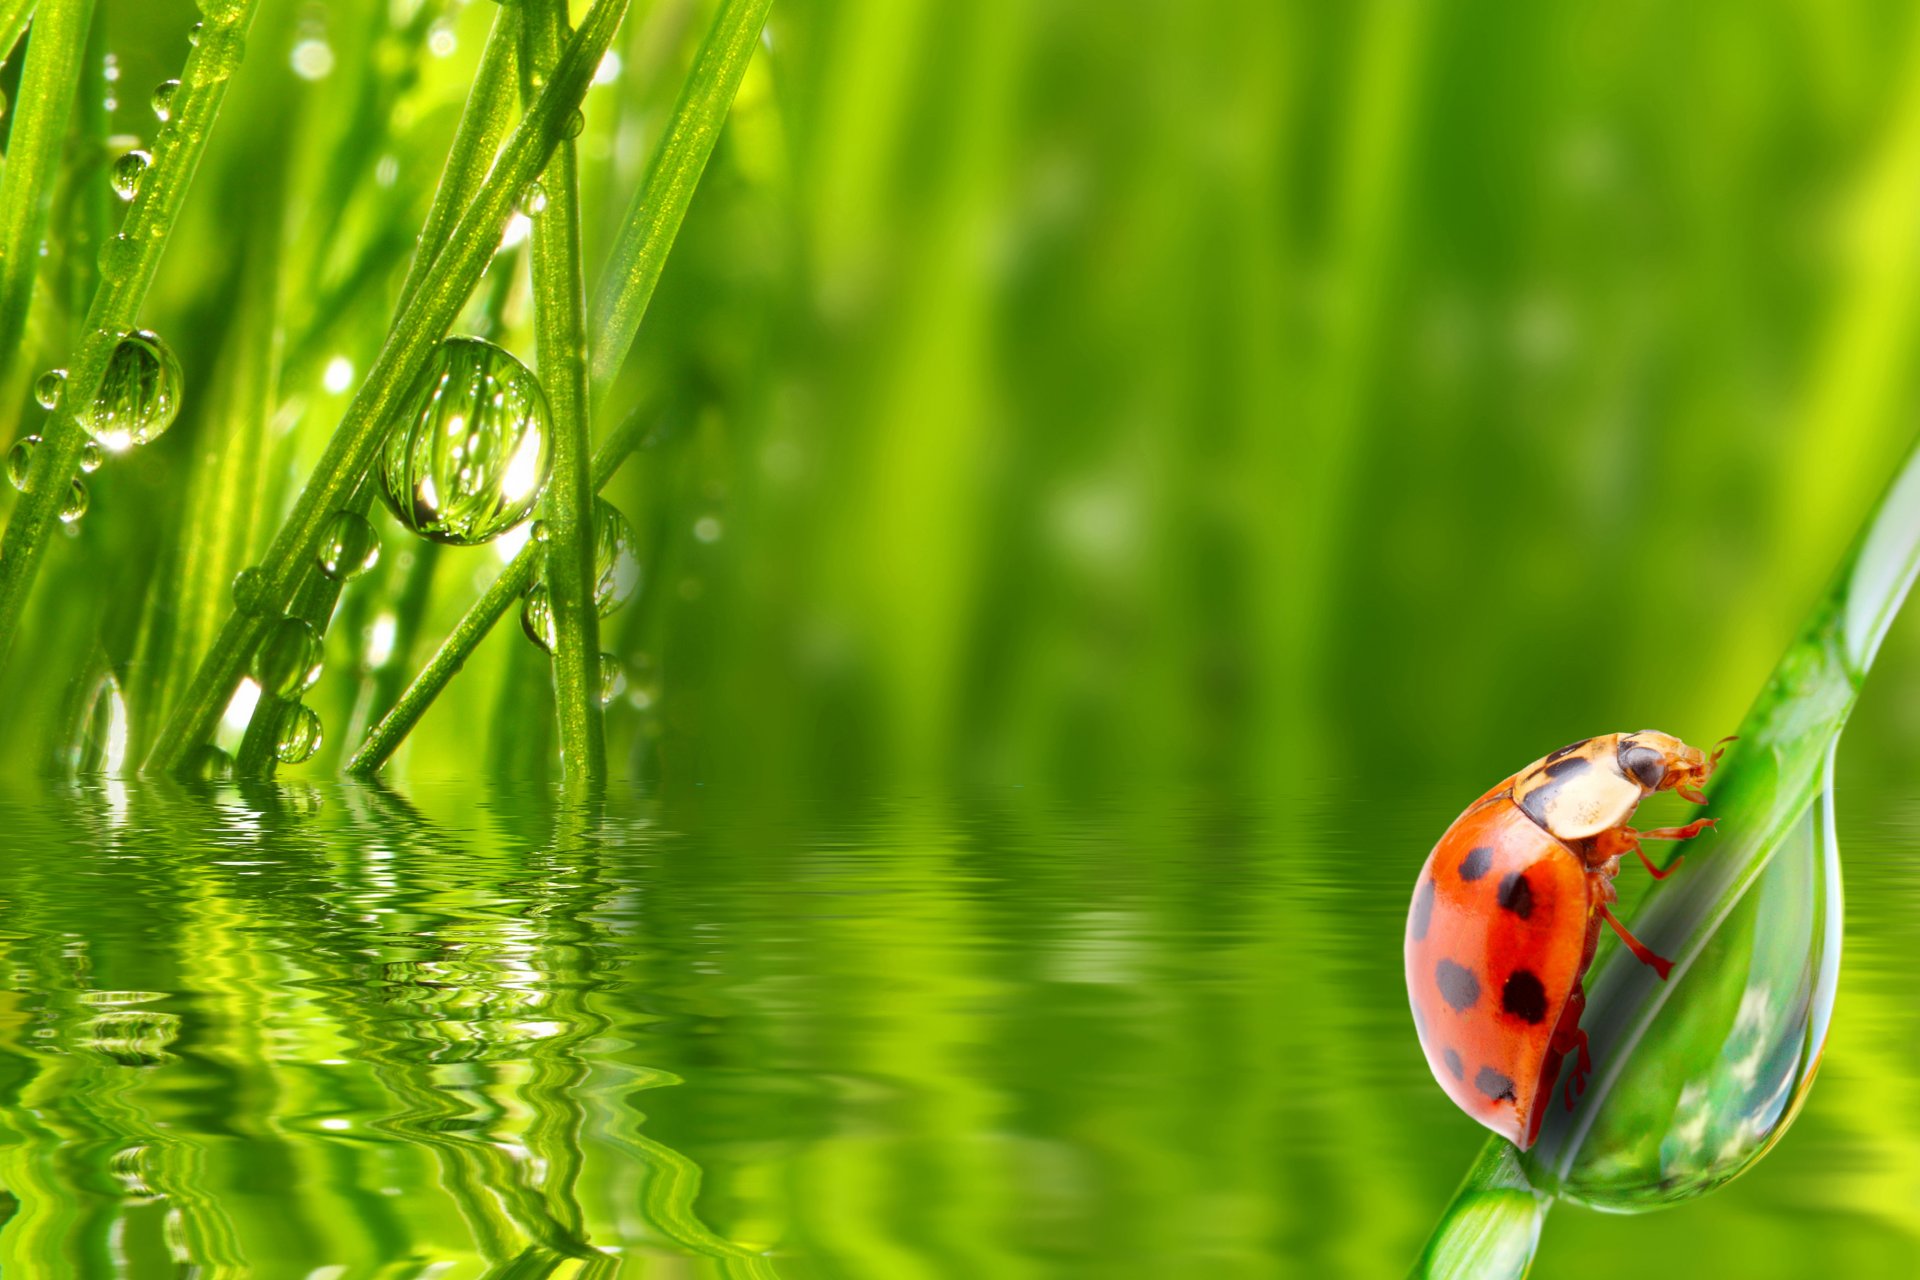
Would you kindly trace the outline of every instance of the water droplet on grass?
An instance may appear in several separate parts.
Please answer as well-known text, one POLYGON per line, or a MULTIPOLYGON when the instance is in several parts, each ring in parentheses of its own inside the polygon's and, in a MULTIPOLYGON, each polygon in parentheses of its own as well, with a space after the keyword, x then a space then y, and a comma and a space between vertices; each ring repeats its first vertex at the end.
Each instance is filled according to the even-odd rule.
POLYGON ((50 411, 57 409, 68 373, 63 369, 56 368, 46 371, 35 383, 35 398, 41 407, 50 411))
POLYGON ((110 182, 115 193, 122 201, 131 201, 136 196, 141 178, 150 166, 152 157, 146 150, 133 149, 120 156, 114 163, 110 171, 110 182))
MULTIPOLYGON (((172 115, 172 105, 181 83, 177 78, 163 81, 154 89, 151 100, 151 107, 156 117, 163 123, 169 121, 172 115)), ((198 23, 194 30, 198 31, 198 23)))
POLYGON ((634 595, 640 584, 641 571, 637 551, 637 538, 632 526, 625 516, 609 502, 596 498, 594 505, 595 559, 594 597, 598 613, 604 617, 614 612, 634 595))
POLYGON ((231 589, 234 602, 240 612, 250 614, 261 612, 264 607, 268 584, 265 574, 256 566, 250 566, 239 571, 233 580, 231 589))
POLYGON ((557 634, 548 591, 544 584, 538 584, 531 588, 523 600, 521 619, 523 630, 529 639, 544 651, 551 653, 557 642, 557 634))
POLYGON ((18 491, 24 493, 28 491, 29 475, 35 450, 40 443, 40 436, 28 435, 16 441, 10 450, 7 459, 7 473, 9 482, 18 491))
POLYGON ((265 692, 284 700, 291 700, 313 686, 321 674, 323 647, 319 635, 308 622, 289 615, 281 618, 271 626, 255 651, 252 673, 265 692))
POLYGON ((336 581, 348 581, 372 569, 378 562, 380 551, 379 537, 371 523, 356 511, 342 510, 335 513, 325 529, 317 557, 320 568, 330 578, 336 581))
POLYGON ((537 181, 529 183, 522 193, 517 205, 519 211, 529 216, 536 216, 545 211, 548 204, 548 196, 541 184, 537 181))
POLYGON ((105 460, 105 453, 98 443, 88 439, 83 445, 80 456, 80 463, 82 471, 87 474, 91 474, 99 470, 105 460))
POLYGON ((73 524, 84 516, 89 507, 90 497, 87 487, 81 479, 75 478, 69 482, 69 488, 59 513, 59 518, 63 524, 73 524))
POLYGON ((140 330, 128 332, 115 347, 95 398, 75 418, 103 447, 116 452, 153 441, 170 427, 178 412, 183 380, 180 364, 168 346, 152 331, 140 330))
POLYGON ((274 750, 277 761, 288 765, 303 763, 315 754, 323 740, 323 726, 317 713, 303 703, 287 709, 281 716, 275 738, 274 750))
POLYGON ((551 468, 549 409, 536 376, 503 348, 476 338, 452 338, 442 343, 413 392, 407 409, 384 444, 380 461, 382 498, 403 524, 423 537, 453 545, 479 545, 528 519, 548 479, 551 468))
POLYGON ((628 678, 625 666, 617 656, 608 652, 602 652, 599 657, 600 699, 603 706, 609 704, 627 690, 628 678))

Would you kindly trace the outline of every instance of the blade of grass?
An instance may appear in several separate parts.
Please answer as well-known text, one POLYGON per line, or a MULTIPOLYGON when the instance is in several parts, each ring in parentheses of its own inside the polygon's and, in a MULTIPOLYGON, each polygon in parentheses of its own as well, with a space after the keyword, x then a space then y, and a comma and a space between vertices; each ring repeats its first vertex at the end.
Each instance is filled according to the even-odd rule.
MULTIPOLYGON (((592 399, 602 401, 626 358, 771 7, 771 0, 727 0, 707 33, 653 165, 630 208, 604 274, 593 315, 592 399)), ((363 775, 378 771, 512 603, 532 585, 537 566, 537 544, 529 543, 460 621, 389 712, 369 733, 347 767, 350 773, 363 775)), ((595 451, 593 484, 597 492, 645 435, 636 414, 595 451)))
POLYGON ((147 766, 170 771, 179 769, 197 745, 209 737, 266 626, 291 599, 318 548, 328 522, 372 466, 382 434, 493 257, 514 202, 542 168, 569 124, 627 7, 627 0, 597 0, 534 106, 515 128, 483 183, 452 230, 433 267, 391 329, 386 342, 261 565, 258 594, 230 615, 147 766))
MULTIPOLYGON (((594 592, 595 558, 586 322, 575 146, 569 138, 556 148, 543 182, 547 206, 535 216, 532 237, 533 300, 539 371, 551 409, 554 428, 553 475, 545 498, 546 576, 555 628, 552 664, 564 780, 571 789, 604 782, 607 766, 602 708, 599 695, 599 621, 594 592)), ((564 35, 566 0, 533 0, 523 34, 523 93, 530 96, 557 58, 564 35)))
MULTIPOLYGON (((59 408, 49 418, 42 446, 35 450, 24 496, 15 507, 0 543, 0 664, 10 651, 40 560, 88 438, 74 417, 77 409, 93 400, 120 337, 132 328, 191 185, 233 73, 242 57, 246 33, 260 0, 207 5, 201 37, 188 56, 169 122, 160 129, 152 149, 152 159, 118 235, 103 248, 102 281, 88 312, 85 338, 74 357, 59 408)), ((61 0, 48 0, 41 17, 59 10, 61 0)))
POLYGON ((35 10, 37 0, 0 0, 0 66, 4 63, 24 32, 35 10))
MULTIPOLYGON (((36 14, 8 135, 7 164, 0 182, 0 362, 7 364, 23 355, 22 339, 41 262, 40 247, 46 235, 56 174, 81 76, 94 0, 44 0, 36 14)), ((0 23, 14 23, 22 14, 0 14, 0 23)))

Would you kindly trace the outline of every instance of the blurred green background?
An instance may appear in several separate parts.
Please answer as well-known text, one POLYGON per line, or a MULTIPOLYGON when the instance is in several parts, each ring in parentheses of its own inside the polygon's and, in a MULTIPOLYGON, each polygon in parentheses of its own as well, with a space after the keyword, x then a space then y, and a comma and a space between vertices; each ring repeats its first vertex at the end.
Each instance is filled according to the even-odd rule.
MULTIPOLYGON (((602 626, 633 680, 608 717, 612 756, 673 826, 796 848, 863 824, 878 796, 928 807, 882 829, 903 848, 964 828, 991 876, 996 847, 1162 849, 1173 865, 1157 907, 1191 924, 1257 884, 1281 952, 1188 953, 1136 993, 1183 1004, 1186 1064, 1159 1062, 1195 1114, 1150 1105, 1154 1071, 1083 1131, 1143 1146, 1118 1167, 1156 1176, 1092 1210, 1092 1234, 1149 1214, 1164 1233, 1125 1260, 1085 1250, 1072 1274, 1392 1274, 1411 1257, 1479 1140, 1426 1077, 1398 989, 1404 897, 1432 839, 1485 786, 1568 739, 1648 726, 1707 742, 1732 729, 1920 425, 1920 16, 1903 4, 1088 3, 1084 0, 780 0, 601 431, 631 411, 657 417, 655 439, 607 489, 646 541, 644 596, 602 626), (1204 1095, 1218 1086, 1264 1142, 1218 1178, 1204 1095), (1246 1026, 1206 1016, 1209 972, 1245 996, 1246 1026)), ((185 528, 208 499, 199 467, 239 430, 268 431, 258 522, 228 567, 257 553, 346 403, 326 369, 370 363, 494 5, 451 5, 422 52, 391 34, 410 4, 269 4, 144 319, 181 353, 190 397, 174 431, 95 477, 93 509, 49 559, 0 695, 11 711, 0 751, 23 778, 63 744, 74 689, 105 665, 126 685, 137 737, 158 727, 142 681, 193 658, 208 604, 176 596, 185 528), (246 381, 262 324, 279 337, 279 385, 246 381), (319 79, 294 74, 292 52, 313 39, 330 53, 319 79), (245 304, 259 264, 278 264, 269 311, 245 304)), ((1800 1125, 1761 1170, 1706 1202, 1641 1221, 1556 1210, 1539 1274, 1911 1274, 1920 1268, 1920 1138, 1910 1058, 1920 1019, 1903 966, 1919 900, 1911 778, 1920 763, 1920 625, 1897 625, 1840 758, 1841 834, 1863 893, 1824 1074, 1800 1125)), ((589 270, 603 258, 712 6, 704 0, 637 0, 582 135, 589 270)), ((399 784, 552 774, 544 661, 508 620, 435 707, 390 772, 399 784)), ((9 437, 31 428, 31 376, 65 357, 98 173, 81 162, 61 201, 27 355, 0 390, 9 437)), ((318 698, 329 741, 301 776, 336 768, 408 548, 383 514, 383 569, 347 594, 318 698)), ((145 97, 184 55, 189 0, 101 0, 117 136, 151 131, 145 97)), ((444 634, 502 562, 489 547, 439 555, 423 641, 444 634)), ((848 1275, 989 1274, 950 1259, 888 1264, 856 1251, 848 1275)), ((1041 896, 1065 918, 1106 909, 1092 871, 1041 896)), ((524 287, 510 287, 495 338, 531 358, 524 287)), ((1169 1006, 1143 999, 1114 1023, 1160 1044, 1169 1006)), ((944 1190, 959 1221, 1006 1185, 989 1177, 944 1190)))

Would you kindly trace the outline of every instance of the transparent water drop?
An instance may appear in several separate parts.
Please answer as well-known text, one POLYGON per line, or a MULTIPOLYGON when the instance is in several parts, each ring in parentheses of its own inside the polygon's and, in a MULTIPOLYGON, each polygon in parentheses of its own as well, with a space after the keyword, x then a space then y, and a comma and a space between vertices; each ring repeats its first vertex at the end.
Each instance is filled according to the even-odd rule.
POLYGON ((266 601, 268 581, 263 571, 255 565, 239 570, 232 582, 231 591, 235 606, 241 613, 252 614, 263 611, 266 601))
POLYGON ((557 631, 547 587, 543 584, 535 584, 523 599, 521 621, 524 632, 533 643, 544 651, 551 653, 557 643, 557 631))
POLYGON ((640 584, 641 570, 637 550, 637 537, 627 517, 609 502, 596 498, 594 506, 595 556, 594 598, 599 616, 608 616, 633 597, 640 584))
POLYGON ((90 503, 90 494, 84 482, 76 477, 69 482, 69 488, 58 515, 63 524, 73 524, 82 518, 87 511, 90 503))
POLYGON ((42 374, 35 384, 35 398, 42 408, 51 411, 58 408, 67 377, 66 369, 54 368, 42 374))
POLYGON ((289 614, 273 623, 255 651, 251 672, 264 692, 284 700, 292 700, 313 686, 321 674, 323 647, 320 636, 311 624, 289 614))
POLYGON ((336 581, 347 581, 366 573, 379 562, 380 544, 377 532, 365 517, 353 510, 340 510, 333 515, 325 529, 317 556, 319 566, 328 577, 336 581))
POLYGON ((617 656, 608 652, 601 652, 599 658, 600 702, 604 705, 610 704, 627 690, 628 676, 625 666, 617 656))
POLYGON ((117 775, 124 766, 130 740, 130 721, 124 696, 119 683, 111 671, 103 671, 95 681, 88 695, 68 753, 68 764, 75 775, 117 775))
POLYGON ((191 46, 199 46, 205 23, 197 21, 190 26, 188 34, 188 41, 191 46))
POLYGON ((381 496, 399 520, 419 535, 450 545, 476 545, 487 542, 529 518, 551 473, 551 430, 547 399, 535 375, 504 349, 478 338, 448 338, 436 351, 380 455, 381 496))
POLYGON ((564 126, 564 136, 569 139, 577 138, 583 132, 585 124, 584 113, 576 108, 567 119, 564 126))
POLYGON ((533 524, 529 535, 534 542, 545 545, 550 539, 551 531, 547 521, 543 520, 536 520, 533 524))
POLYGON ((280 763, 291 765, 303 763, 315 754, 323 740, 323 726, 317 713, 303 703, 288 707, 281 716, 277 727, 274 744, 274 755, 280 763))
POLYGON ((110 181, 115 194, 123 201, 131 201, 136 196, 141 178, 150 166, 152 157, 146 150, 134 149, 123 154, 115 161, 110 170, 110 181))
POLYGON ((528 183, 517 203, 517 207, 520 212, 529 216, 536 216, 545 211, 548 204, 548 197, 544 187, 537 181, 528 183))
POLYGON ((83 473, 91 474, 99 470, 105 460, 105 452, 96 442, 89 440, 83 444, 80 456, 80 463, 83 473))
MULTIPOLYGON (((151 99, 151 107, 157 119, 164 123, 172 118, 172 105, 181 85, 179 79, 167 79, 155 87, 151 99)), ((198 23, 194 30, 198 31, 198 23)))
POLYGON ((18 491, 24 493, 28 491, 29 477, 34 453, 40 443, 40 436, 28 435, 16 441, 9 451, 7 459, 7 473, 10 484, 18 491))
POLYGON ((97 395, 75 418, 106 449, 116 452, 152 441, 171 427, 179 409, 183 378, 179 362, 165 342, 149 330, 135 330, 124 335, 111 355, 97 395))

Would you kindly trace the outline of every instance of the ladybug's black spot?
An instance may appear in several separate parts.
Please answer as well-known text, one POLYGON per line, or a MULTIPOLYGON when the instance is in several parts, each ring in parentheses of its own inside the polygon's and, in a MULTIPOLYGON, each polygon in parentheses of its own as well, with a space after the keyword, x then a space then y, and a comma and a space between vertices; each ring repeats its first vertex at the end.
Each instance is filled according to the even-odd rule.
POLYGON ((1514 1083, 1509 1077, 1489 1067, 1482 1067, 1477 1074, 1474 1082, 1476 1087, 1489 1098, 1495 1100, 1515 1101, 1514 1083))
POLYGON ((1534 899, 1529 881, 1523 873, 1513 872, 1504 877, 1499 886, 1497 898, 1499 906, 1523 919, 1530 918, 1534 907, 1534 899))
POLYGON ((1493 850, 1489 845, 1473 848, 1460 864, 1458 870, 1462 880, 1470 882, 1477 880, 1486 874, 1491 867, 1493 858, 1493 850))
POLYGON ((1541 981, 1532 971, 1518 970, 1511 975, 1503 986, 1502 1006, 1505 1011, 1533 1024, 1543 1022, 1547 1011, 1547 996, 1541 981))
POLYGON ((1544 768, 1545 775, 1550 778, 1558 778, 1583 772, 1591 767, 1591 760, 1584 756, 1560 758, 1548 764, 1544 768))
POLYGON ((1475 1004, 1480 993, 1480 983, 1471 971, 1449 959, 1441 959, 1436 965, 1436 982, 1442 996, 1455 1011, 1464 1012, 1475 1004))
POLYGON ((1586 745, 1592 740, 1588 738, 1575 741, 1552 752, 1545 758, 1548 763, 1554 762, 1586 745))
POLYGON ((1624 773, 1635 778, 1642 786, 1650 790, 1657 789, 1665 777, 1665 762, 1663 753, 1629 739, 1620 744, 1617 757, 1619 765, 1624 773))
POLYGON ((1464 1080, 1464 1065, 1460 1056, 1454 1049, 1449 1048, 1444 1051, 1444 1061, 1449 1071, 1458 1079, 1464 1080))
POLYGON ((1415 892, 1409 919, 1409 937, 1416 942, 1423 941, 1428 933, 1434 904, 1435 886, 1431 877, 1423 877, 1415 892))

